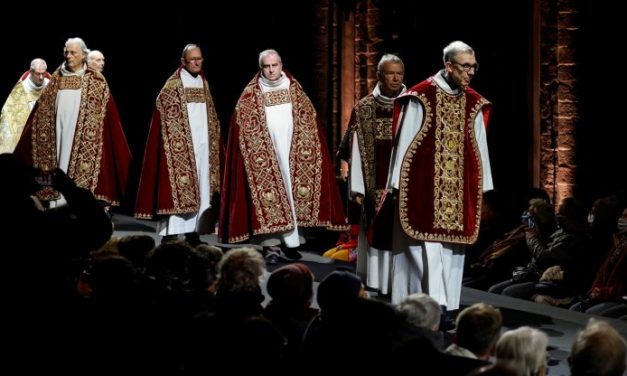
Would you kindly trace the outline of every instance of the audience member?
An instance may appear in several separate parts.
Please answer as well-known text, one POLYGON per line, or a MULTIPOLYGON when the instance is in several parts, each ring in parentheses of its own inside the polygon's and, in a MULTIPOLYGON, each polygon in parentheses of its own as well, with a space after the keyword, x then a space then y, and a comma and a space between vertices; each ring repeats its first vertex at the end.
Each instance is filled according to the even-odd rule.
POLYGON ((627 367, 627 346, 623 337, 611 326, 606 322, 590 319, 587 325, 583 330, 579 332, 573 342, 570 355, 568 359, 572 376, 619 376, 623 375, 627 367))
POLYGON ((496 363, 510 366, 517 371, 517 376, 544 376, 547 372, 547 355, 548 337, 544 332, 527 326, 523 326, 516 329, 506 331, 496 343, 496 363))

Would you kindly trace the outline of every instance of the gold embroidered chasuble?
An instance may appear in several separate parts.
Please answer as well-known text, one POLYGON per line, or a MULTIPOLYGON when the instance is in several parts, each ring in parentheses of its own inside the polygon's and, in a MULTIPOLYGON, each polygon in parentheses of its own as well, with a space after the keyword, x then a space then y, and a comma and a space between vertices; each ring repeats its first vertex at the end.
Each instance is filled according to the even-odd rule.
MULTIPOLYGON (((180 68, 168 80, 157 98, 156 107, 161 119, 161 134, 168 171, 167 175, 171 194, 171 205, 157 207, 156 213, 162 215, 181 214, 198 212, 200 208, 200 196, 196 163, 187 108, 187 103, 207 103, 207 126, 209 134, 209 148, 210 186, 214 192, 219 192, 220 182, 219 166, 220 138, 219 123, 207 81, 203 78, 203 88, 184 88, 180 75, 180 68)), ((152 218, 152 209, 144 213, 138 217, 152 218)))
POLYGON ((220 225, 220 236, 228 242, 240 242, 254 235, 287 232, 295 227, 290 202, 267 124, 265 107, 291 102, 292 108, 293 130, 289 158, 290 174, 296 219, 299 227, 325 227, 331 230, 346 230, 342 206, 326 146, 318 124, 314 107, 298 82, 290 77, 289 89, 272 91, 264 94, 258 84, 258 73, 245 88, 238 102, 232 119, 227 151, 227 161, 222 198, 220 225))
MULTIPOLYGON (((19 80, 12 90, 3 107, 0 116, 0 153, 12 153, 18 142, 25 124, 32 109, 31 103, 35 103, 42 93, 43 89, 29 91, 25 89, 22 80, 19 80)), ((24 79, 29 79, 28 76, 24 79)))
POLYGON ((355 121, 352 127, 357 136, 359 151, 361 158, 366 193, 369 197, 370 202, 376 202, 385 188, 385 178, 380 178, 384 175, 381 171, 387 172, 389 166, 389 162, 392 140, 392 104, 386 104, 379 101, 372 95, 368 95, 360 100, 360 102, 355 107, 355 121))
MULTIPOLYGON (((58 167, 56 143, 56 102, 58 90, 66 89, 81 89, 81 95, 80 106, 67 173, 79 187, 86 188, 94 193, 98 184, 102 154, 102 125, 110 95, 108 86, 103 76, 99 73, 88 70, 82 77, 76 76, 61 76, 59 71, 54 72, 45 93, 39 100, 39 108, 34 115, 32 126, 32 145, 33 165, 45 171, 53 170, 58 167)), ((37 195, 44 200, 55 200, 60 197, 57 191, 47 187, 37 195)))
POLYGON ((474 123, 479 111, 489 111, 490 103, 470 88, 458 95, 449 95, 431 79, 409 90, 408 95, 418 100, 424 107, 424 117, 422 126, 405 153, 400 172, 398 208, 401 226, 407 235, 417 240, 438 241, 466 244, 474 243, 478 235, 481 211, 483 176, 481 158, 474 130, 474 123))

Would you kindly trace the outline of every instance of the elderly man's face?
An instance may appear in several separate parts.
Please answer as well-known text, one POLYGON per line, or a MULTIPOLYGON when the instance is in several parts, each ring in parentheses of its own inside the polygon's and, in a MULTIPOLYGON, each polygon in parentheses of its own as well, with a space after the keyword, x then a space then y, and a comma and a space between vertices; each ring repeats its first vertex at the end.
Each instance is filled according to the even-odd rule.
POLYGON ((103 54, 99 52, 96 51, 91 53, 88 56, 88 67, 92 69, 97 71, 102 72, 105 64, 105 58, 103 54))
POLYGON ((69 43, 64 49, 64 53, 67 69, 73 72, 75 72, 81 69, 85 60, 85 53, 81 49, 79 43, 69 43))
POLYGON ((34 84, 40 87, 43 83, 45 78, 46 68, 45 69, 42 65, 38 65, 35 69, 30 71, 30 73, 29 77, 34 84))

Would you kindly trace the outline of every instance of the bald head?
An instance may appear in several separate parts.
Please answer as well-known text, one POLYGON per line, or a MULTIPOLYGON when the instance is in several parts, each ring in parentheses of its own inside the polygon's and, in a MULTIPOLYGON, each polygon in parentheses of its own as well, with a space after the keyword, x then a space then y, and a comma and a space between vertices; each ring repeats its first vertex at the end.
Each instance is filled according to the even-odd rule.
POLYGON ((88 67, 99 72, 102 72, 105 64, 105 58, 103 54, 98 50, 93 50, 88 53, 87 58, 87 63, 88 67))

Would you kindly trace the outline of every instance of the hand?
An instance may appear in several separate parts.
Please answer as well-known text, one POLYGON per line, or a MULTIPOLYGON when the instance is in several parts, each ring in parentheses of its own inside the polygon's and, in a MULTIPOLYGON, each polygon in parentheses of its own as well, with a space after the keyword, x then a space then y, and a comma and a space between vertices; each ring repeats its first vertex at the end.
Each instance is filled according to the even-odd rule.
POLYGON ((364 196, 360 194, 356 194, 353 196, 353 200, 356 204, 361 205, 363 202, 364 196))
POLYGON ((55 187, 61 192, 67 191, 69 189, 75 187, 75 182, 62 170, 57 168, 51 171, 52 181, 55 187))
POLYGON ((597 287, 595 287, 589 292, 588 297, 592 300, 596 300, 600 295, 600 289, 597 287))

